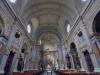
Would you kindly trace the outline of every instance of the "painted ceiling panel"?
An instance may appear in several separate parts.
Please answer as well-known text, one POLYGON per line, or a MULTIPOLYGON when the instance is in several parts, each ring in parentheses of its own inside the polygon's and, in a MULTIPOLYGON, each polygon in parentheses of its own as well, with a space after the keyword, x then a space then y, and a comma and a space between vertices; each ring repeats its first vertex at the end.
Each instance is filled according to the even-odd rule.
POLYGON ((58 19, 58 16, 54 15, 45 14, 47 15, 42 15, 39 17, 40 23, 40 24, 43 23, 41 24, 45 23, 43 24, 47 23, 47 24, 51 23, 56 24, 58 19))

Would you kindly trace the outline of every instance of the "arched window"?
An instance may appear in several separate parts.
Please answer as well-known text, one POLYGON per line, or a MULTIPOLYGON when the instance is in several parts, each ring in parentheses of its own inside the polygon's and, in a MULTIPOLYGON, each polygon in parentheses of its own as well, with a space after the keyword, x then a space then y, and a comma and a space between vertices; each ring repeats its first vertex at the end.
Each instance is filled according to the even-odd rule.
POLYGON ((12 3, 16 3, 17 0, 8 0, 12 3))
MULTIPOLYGON (((100 10, 95 17, 93 23, 93 28, 94 36, 96 37, 97 41, 96 40, 97 44, 95 48, 99 48, 97 49, 96 50, 100 51, 100 10)), ((98 56, 98 51, 97 54, 98 56)))
POLYGON ((31 25, 29 23, 27 26, 27 32, 30 33, 31 33, 31 25))
POLYGON ((70 32, 70 24, 68 24, 67 27, 67 32, 70 32))
POLYGON ((94 66, 93 66, 91 58, 89 54, 88 50, 86 50, 82 53, 84 53, 84 55, 87 65, 89 72, 93 72, 94 70, 94 66))
POLYGON ((95 17, 94 19, 93 26, 93 32, 99 34, 100 34, 100 10, 95 17))
MULTIPOLYGON (((4 22, 1 16, 0 16, 0 35, 4 33, 3 31, 4 31, 4 27, 5 27, 4 22)), ((3 49, 2 48, 5 46, 3 45, 4 43, 3 42, 0 42, 0 65, 1 65, 2 59, 3 57, 2 51, 3 49), (2 50, 1 49, 2 49, 2 50)))
POLYGON ((0 34, 3 33, 4 27, 4 22, 1 16, 0 17, 0 34))
POLYGON ((27 25, 26 24, 27 33, 32 34, 33 32, 33 25, 32 21, 29 21, 27 25))
POLYGON ((81 66, 80 61, 78 55, 77 49, 75 43, 72 42, 70 47, 70 51, 72 55, 75 67, 75 69, 80 70, 81 66))

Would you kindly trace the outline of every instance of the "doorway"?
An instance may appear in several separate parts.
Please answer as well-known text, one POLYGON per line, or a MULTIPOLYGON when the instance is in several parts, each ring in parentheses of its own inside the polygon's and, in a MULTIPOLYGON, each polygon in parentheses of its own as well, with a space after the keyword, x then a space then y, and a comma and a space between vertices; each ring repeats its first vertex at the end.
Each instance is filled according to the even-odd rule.
POLYGON ((72 42, 70 47, 70 51, 72 55, 74 63, 75 68, 76 70, 80 70, 81 68, 80 60, 79 59, 77 49, 75 43, 72 42))
POLYGON ((9 75, 11 71, 12 64, 15 54, 15 53, 16 52, 10 51, 6 64, 4 69, 5 73, 5 75, 9 75))
POLYGON ((89 72, 93 72, 94 71, 94 67, 90 56, 88 50, 86 50, 82 53, 84 53, 84 55, 87 65, 89 72))
POLYGON ((93 32, 97 34, 100 34, 100 10, 95 17, 93 23, 93 32))

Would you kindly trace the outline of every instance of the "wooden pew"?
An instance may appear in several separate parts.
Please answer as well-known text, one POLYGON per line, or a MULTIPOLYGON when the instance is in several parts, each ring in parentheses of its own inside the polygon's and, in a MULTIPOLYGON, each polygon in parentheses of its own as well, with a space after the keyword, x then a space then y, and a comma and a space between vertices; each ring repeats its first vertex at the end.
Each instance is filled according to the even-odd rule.
POLYGON ((22 73, 18 72, 12 74, 14 75, 38 75, 40 71, 36 70, 31 70, 33 71, 26 71, 22 73))
POLYGON ((100 72, 94 72, 88 73, 84 71, 80 71, 78 72, 71 70, 56 70, 58 71, 54 71, 59 75, 100 75, 100 72))

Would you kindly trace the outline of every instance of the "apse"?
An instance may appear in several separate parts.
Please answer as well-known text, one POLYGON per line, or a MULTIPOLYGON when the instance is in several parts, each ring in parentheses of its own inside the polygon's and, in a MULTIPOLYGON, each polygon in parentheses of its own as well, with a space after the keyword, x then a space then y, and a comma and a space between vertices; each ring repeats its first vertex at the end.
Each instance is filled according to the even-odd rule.
POLYGON ((57 49, 57 45, 60 43, 59 38, 54 34, 49 32, 40 36, 43 36, 39 39, 39 43, 43 46, 43 50, 46 51, 56 51, 57 49))

